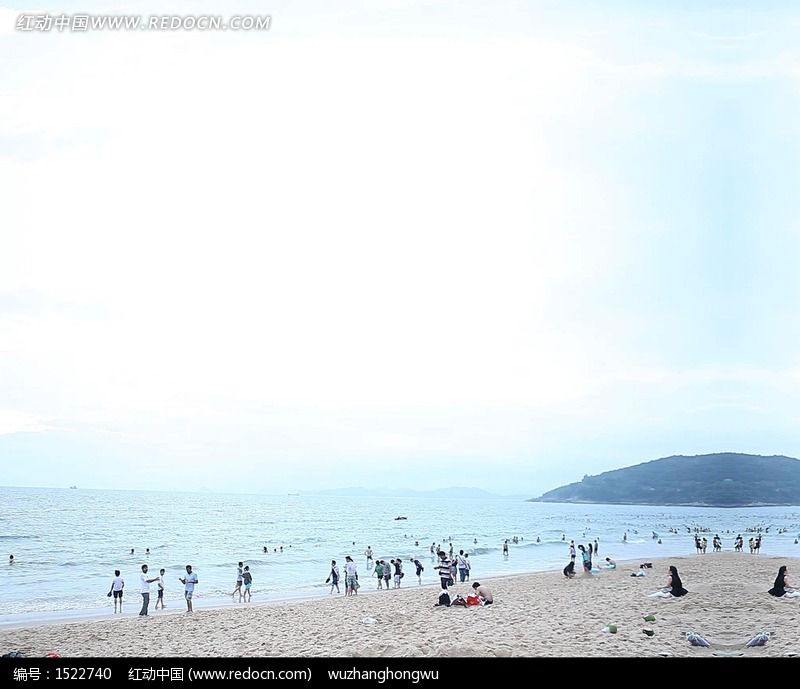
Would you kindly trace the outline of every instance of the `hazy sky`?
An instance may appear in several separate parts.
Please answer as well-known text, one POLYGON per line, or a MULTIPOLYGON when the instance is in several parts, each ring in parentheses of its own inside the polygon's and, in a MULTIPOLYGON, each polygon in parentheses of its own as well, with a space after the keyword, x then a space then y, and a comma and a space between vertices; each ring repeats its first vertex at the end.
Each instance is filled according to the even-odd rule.
POLYGON ((111 6, 88 2, 0 7, 0 484, 12 485, 289 491, 347 486, 426 488, 472 484, 495 492, 533 495, 593 473, 673 454, 737 451, 800 456, 800 220, 800 9, 787 2, 446 2, 281 2, 118 3, 114 12, 272 14, 269 32, 167 32, 21 33, 13 30, 20 11, 108 12, 111 6))

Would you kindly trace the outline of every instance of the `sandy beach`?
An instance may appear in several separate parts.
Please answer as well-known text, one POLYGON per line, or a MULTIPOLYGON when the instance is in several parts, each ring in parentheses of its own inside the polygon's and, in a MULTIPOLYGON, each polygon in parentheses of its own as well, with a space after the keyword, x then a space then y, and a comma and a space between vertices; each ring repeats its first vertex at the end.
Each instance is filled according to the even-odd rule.
MULTIPOLYGON (((727 552, 656 560, 646 577, 631 577, 640 562, 619 562, 616 570, 568 580, 558 571, 482 580, 494 591, 495 605, 476 608, 434 608, 439 587, 417 586, 412 577, 407 588, 351 597, 337 596, 322 600, 248 605, 231 609, 203 610, 200 598, 195 613, 38 626, 0 632, 0 650, 22 650, 29 658, 55 651, 66 657, 159 656, 325 656, 398 656, 419 657, 458 656, 705 656, 712 655, 781 656, 800 654, 800 599, 776 599, 766 593, 781 563, 800 579, 800 560, 727 552), (647 596, 665 583, 670 563, 677 567, 689 594, 680 599, 654 599, 647 596), (772 632, 772 639, 763 647, 745 648, 746 640, 761 630, 772 632), (712 644, 710 648, 692 647, 685 639, 686 631, 697 631, 712 644), (617 626, 616 634, 601 631, 609 623, 617 626), (656 622, 644 622, 644 615, 655 614, 656 622), (653 629, 653 636, 645 635, 643 628, 653 629)), ((458 584, 450 591, 467 596, 469 584, 458 584)), ((362 575, 362 592, 375 581, 362 575)))

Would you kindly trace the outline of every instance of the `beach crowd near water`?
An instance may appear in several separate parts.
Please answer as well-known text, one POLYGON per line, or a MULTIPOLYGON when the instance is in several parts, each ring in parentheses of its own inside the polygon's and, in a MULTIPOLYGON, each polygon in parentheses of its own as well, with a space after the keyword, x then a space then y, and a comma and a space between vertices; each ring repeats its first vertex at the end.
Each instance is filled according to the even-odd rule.
MULTIPOLYGON (((428 550, 442 591, 446 592, 457 583, 471 582, 472 568, 468 550, 460 549, 456 555, 452 537, 446 537, 450 548, 445 552, 440 542, 433 541, 428 550)), ((562 572, 567 579, 575 578, 575 562, 580 551, 583 574, 594 576, 605 570, 617 570, 617 562, 609 556, 599 561, 600 547, 599 538, 576 545, 574 539, 570 539, 567 546, 569 560, 562 572)), ((366 575, 376 580, 375 590, 401 589, 406 572, 402 557, 376 558, 371 546, 367 545, 364 555, 366 575)), ((359 578, 358 564, 351 554, 344 556, 344 577, 337 560, 333 559, 325 583, 330 585, 330 594, 357 595, 363 583, 359 578), (343 577, 343 591, 340 586, 343 577)), ((155 610, 166 608, 165 599, 166 585, 164 568, 160 568, 158 576, 149 576, 149 564, 144 563, 138 576, 138 591, 143 599, 139 617, 149 616, 151 584, 155 583, 157 596, 155 610)), ((253 573, 249 565, 239 560, 231 597, 241 603, 252 602, 253 573)), ((200 582, 191 565, 186 565, 186 576, 180 577, 188 613, 192 613, 195 588, 200 582)), ((108 594, 113 600, 115 613, 122 613, 125 582, 120 570, 115 570, 108 594)), ((705 533, 711 533, 711 527, 692 526, 685 529, 692 537, 696 554, 706 554, 708 543, 705 533)), ((754 535, 748 538, 749 554, 759 554, 763 535, 769 532, 770 526, 756 525, 743 530, 754 535)), ((423 585, 424 566, 418 557, 410 556, 408 561, 413 570, 418 585, 423 585)), ((501 545, 503 558, 510 557, 509 544, 521 544, 525 538, 517 535, 505 539, 501 545)), ((734 552, 743 552, 743 537, 741 533, 732 536, 730 531, 725 531, 726 538, 732 539, 734 552)), ((471 605, 493 604, 493 595, 472 597, 471 605)), ((723 538, 716 532, 712 538, 713 552, 722 552, 723 538)), ((631 576, 644 577, 653 563, 643 563, 631 576)), ((452 602, 449 596, 440 594, 436 606, 449 606, 452 602)), ((669 580, 667 586, 652 594, 656 596, 672 591, 669 580)), ((672 595, 682 596, 686 592, 679 583, 672 595)), ((285 546, 273 547, 273 553, 283 553, 285 546)), ((653 530, 652 539, 662 543, 658 533, 653 530)), ((10 553, 9 566, 19 561, 10 553)), ((622 543, 628 542, 628 531, 622 534, 622 543)), ((145 558, 151 558, 150 548, 145 548, 145 558)), ((270 548, 264 544, 262 553, 269 554, 270 548)), ((677 577, 677 572, 670 568, 670 578, 677 577)), ((676 528, 670 526, 669 533, 679 533, 676 528)), ((562 534, 561 541, 567 542, 567 534, 562 534)), ((787 529, 778 529, 778 533, 785 533, 787 529)), ((130 555, 135 555, 135 549, 131 547, 130 555)), ((482 587, 478 581, 473 587, 482 587)), ((419 540, 415 540, 415 546, 419 547, 419 540)), ((473 545, 479 541, 474 537, 473 545)))
MULTIPOLYGON (((252 549, 250 555, 231 562, 227 605, 222 606, 209 598, 197 600, 207 579, 189 563, 183 566, 178 591, 167 585, 166 564, 147 547, 138 563, 116 568, 106 581, 110 617, 20 624, 0 630, 0 652, 19 651, 33 656, 55 651, 62 655, 343 656, 415 656, 470 655, 477 646, 487 655, 623 656, 730 654, 793 655, 800 647, 800 616, 791 602, 800 595, 791 584, 799 560, 780 555, 792 542, 795 531, 765 523, 734 530, 692 524, 655 531, 632 529, 602 538, 582 530, 550 536, 562 554, 562 566, 537 573, 490 576, 493 558, 507 563, 543 541, 538 535, 502 537, 488 552, 478 537, 432 540, 404 533, 394 554, 355 542, 332 557, 318 575, 325 597, 266 602, 271 585, 263 557, 298 552, 297 543, 252 549), (629 560, 628 544, 646 539, 656 553, 668 539, 683 542, 682 554, 629 560), (768 556, 761 554, 761 544, 783 544, 768 556), (388 624, 397 632, 396 638, 379 633, 388 624), (146 619, 147 635, 135 630, 146 619), (482 557, 471 557, 483 546, 482 557), (731 607, 732 615, 717 615, 731 607), (259 629, 257 641, 249 632, 259 629), (459 635, 450 633, 457 623, 459 635)), ((9 571, 25 567, 25 557, 9 557, 9 571)), ((137 551, 129 548, 128 560, 135 561, 137 551)))

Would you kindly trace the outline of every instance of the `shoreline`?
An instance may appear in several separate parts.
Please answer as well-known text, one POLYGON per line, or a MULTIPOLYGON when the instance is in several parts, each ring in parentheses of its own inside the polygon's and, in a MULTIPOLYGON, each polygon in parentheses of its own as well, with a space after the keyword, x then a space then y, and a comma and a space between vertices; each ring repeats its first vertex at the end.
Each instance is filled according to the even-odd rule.
MULTIPOLYGON (((198 608, 193 615, 169 613, 144 619, 123 617, 55 623, 0 630, 0 647, 4 652, 19 650, 31 657, 54 651, 65 657, 165 656, 182 657, 263 657, 320 656, 324 657, 557 656, 601 656, 605 657, 742 655, 765 656, 800 654, 800 601, 773 598, 766 593, 781 563, 800 574, 800 559, 724 552, 654 559, 645 577, 630 577, 642 560, 617 561, 617 569, 567 580, 559 570, 479 579, 495 593, 495 605, 475 608, 435 608, 439 584, 421 585, 389 591, 366 591, 356 596, 266 602, 226 608, 198 608), (647 594, 663 586, 669 564, 677 565, 689 595, 678 599, 652 599, 647 594), (771 641, 763 647, 745 648, 746 640, 763 630, 774 632, 771 641), (692 647, 684 638, 687 631, 696 631, 711 641, 711 648, 692 647), (608 623, 618 626, 616 635, 602 632, 608 623), (648 624, 643 617, 654 612, 657 620, 648 624), (650 626, 652 637, 642 632, 650 626)), ((472 591, 469 583, 452 586, 451 595, 472 591)))

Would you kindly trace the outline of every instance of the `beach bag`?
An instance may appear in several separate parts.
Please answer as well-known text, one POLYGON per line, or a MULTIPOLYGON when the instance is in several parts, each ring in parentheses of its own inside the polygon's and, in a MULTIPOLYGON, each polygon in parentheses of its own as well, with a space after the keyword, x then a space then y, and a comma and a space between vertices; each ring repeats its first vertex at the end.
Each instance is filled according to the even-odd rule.
POLYGON ((467 607, 468 606, 479 606, 480 604, 480 600, 478 596, 470 595, 466 598, 467 607))
POLYGON ((442 592, 439 596, 439 605, 441 606, 450 607, 451 601, 449 594, 446 592, 442 592))

